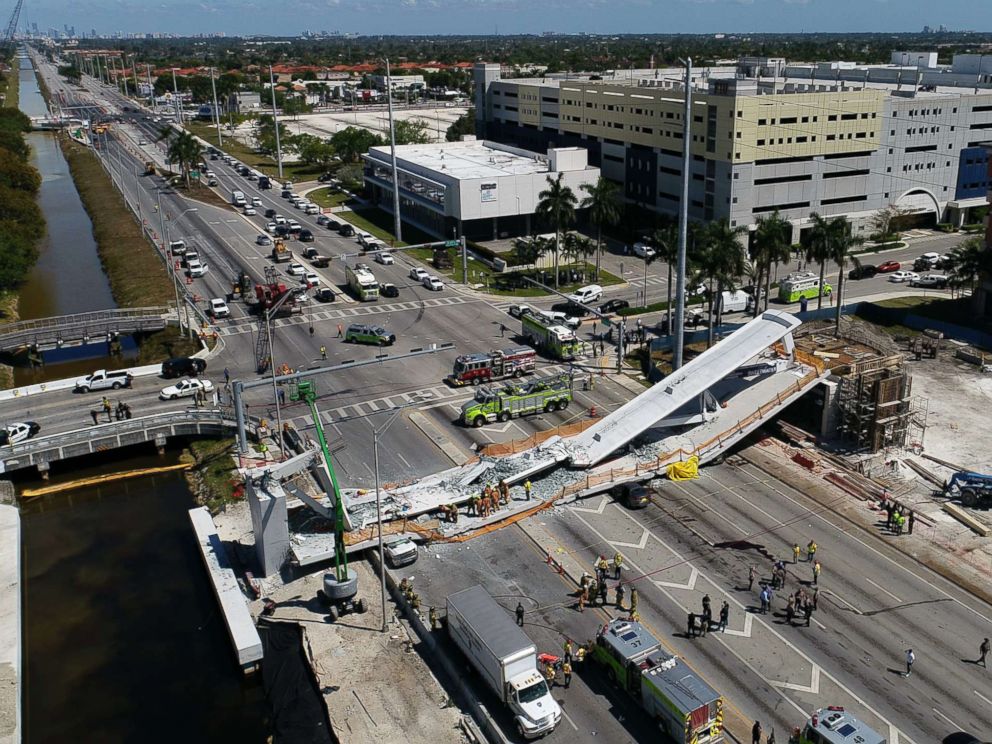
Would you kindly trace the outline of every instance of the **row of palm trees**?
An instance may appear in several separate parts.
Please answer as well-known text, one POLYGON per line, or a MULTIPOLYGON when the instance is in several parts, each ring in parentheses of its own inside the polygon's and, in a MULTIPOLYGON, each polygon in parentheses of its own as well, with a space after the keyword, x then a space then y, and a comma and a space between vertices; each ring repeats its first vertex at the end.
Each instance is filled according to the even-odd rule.
POLYGON ((160 131, 158 141, 166 140, 168 142, 167 157, 169 162, 178 165, 186 187, 189 188, 191 172, 203 158, 203 148, 195 136, 186 131, 177 131, 171 127, 167 126, 160 131))

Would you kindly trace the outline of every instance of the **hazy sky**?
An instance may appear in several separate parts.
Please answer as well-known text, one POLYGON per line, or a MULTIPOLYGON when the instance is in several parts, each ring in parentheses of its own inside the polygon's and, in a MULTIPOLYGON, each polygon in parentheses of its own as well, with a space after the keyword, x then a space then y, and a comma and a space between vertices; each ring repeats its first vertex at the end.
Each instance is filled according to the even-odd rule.
POLYGON ((71 24, 79 31, 95 28, 99 33, 163 31, 183 34, 221 32, 233 35, 259 33, 292 35, 308 29, 373 34, 446 34, 539 33, 543 31, 604 33, 671 32, 704 33, 726 32, 919 31, 924 25, 992 31, 992 0, 710 0, 294 0, 72 0, 32 0, 24 5, 21 22, 36 22, 41 30, 71 24))

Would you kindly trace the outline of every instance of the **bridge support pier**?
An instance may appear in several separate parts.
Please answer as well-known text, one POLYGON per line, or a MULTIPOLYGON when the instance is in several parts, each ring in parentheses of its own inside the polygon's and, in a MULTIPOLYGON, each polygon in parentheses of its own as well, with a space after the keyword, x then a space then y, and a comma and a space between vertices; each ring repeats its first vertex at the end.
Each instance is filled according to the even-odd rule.
POLYGON ((44 481, 48 481, 50 473, 49 474, 50 464, 46 461, 42 461, 37 464, 37 468, 40 476, 44 481))
POLYGON ((165 452, 167 440, 164 434, 156 434, 155 439, 155 445, 157 449, 158 454, 161 456, 165 455, 165 452))

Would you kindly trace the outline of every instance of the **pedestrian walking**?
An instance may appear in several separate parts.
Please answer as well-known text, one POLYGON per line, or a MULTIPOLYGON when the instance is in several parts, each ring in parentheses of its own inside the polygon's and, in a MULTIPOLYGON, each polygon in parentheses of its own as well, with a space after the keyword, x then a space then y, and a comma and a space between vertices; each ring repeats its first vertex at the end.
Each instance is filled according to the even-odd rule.
POLYGON ((753 591, 753 584, 755 580, 757 575, 757 571, 755 565, 750 565, 748 572, 748 591, 753 591))
POLYGON ((526 498, 527 502, 531 500, 531 491, 532 485, 528 478, 524 484, 526 498))
POLYGON ((813 574, 813 579, 812 581, 813 585, 818 585, 818 579, 820 575, 821 571, 821 564, 817 559, 813 564, 812 572, 813 574))
POLYGON ((895 511, 895 504, 890 500, 886 502, 885 508, 887 516, 886 521, 886 528, 891 530, 895 511))
POLYGON ((810 540, 807 546, 807 562, 812 562, 815 556, 818 546, 814 540, 810 540))
POLYGON ((818 609, 818 587, 814 587, 813 590, 811 599, 812 605, 814 611, 818 609))
POLYGON ((912 535, 913 534, 915 518, 915 511, 910 510, 908 518, 908 534, 912 535))
POLYGON ((566 659, 562 665, 562 669, 564 680, 564 688, 567 689, 569 688, 572 675, 572 666, 570 660, 566 659))
POLYGON ((229 384, 230 382, 230 373, 229 368, 225 367, 224 369, 224 373, 225 385, 229 384))
POLYGON ((573 647, 570 639, 566 638, 563 644, 563 658, 567 661, 571 661, 573 654, 573 647))
POLYGON ((623 556, 618 551, 614 557, 613 561, 614 565, 614 580, 620 580, 623 560, 623 556))
POLYGON ((280 387, 278 390, 278 396, 280 405, 285 405, 286 401, 284 388, 280 387))
POLYGON ((110 400, 106 397, 102 397, 102 406, 103 410, 106 414, 108 423, 112 421, 112 406, 110 400))
POLYGON ((545 666, 545 675, 548 687, 550 689, 554 687, 556 676, 556 672, 553 664, 547 663, 545 666))
POLYGON ((762 729, 759 721, 755 721, 752 730, 752 744, 761 744, 761 739, 762 729))
POLYGON ((599 594, 602 606, 606 607, 608 599, 608 588, 605 579, 599 584, 599 594))
POLYGON ((810 626, 811 619, 813 612, 813 606, 811 602, 808 601, 803 604, 803 610, 805 622, 805 626, 808 627, 810 626))
POLYGON ((99 409, 91 409, 90 414, 93 420, 93 424, 96 425, 99 423, 98 420, 99 409))
POLYGON ((505 331, 508 329, 507 328, 504 323, 500 323, 500 336, 502 339, 505 335, 505 331))
POLYGON ((705 594, 702 600, 702 606, 704 615, 710 612, 711 606, 711 600, 708 594, 705 594))
POLYGON ((704 637, 706 636, 710 628, 711 620, 711 615, 708 606, 703 612, 700 618, 700 635, 704 637))
POLYGON ((905 658, 906 666, 906 673, 902 676, 906 677, 910 676, 912 671, 912 667, 915 661, 915 655, 912 649, 907 649, 905 658))
POLYGON ((986 658, 990 650, 990 643, 989 638, 985 637, 980 647, 980 654, 979 658, 976 662, 976 664, 980 663, 983 667, 987 668, 986 658))
POLYGON ((322 345, 321 345, 319 351, 320 351, 321 359, 326 361, 327 357, 327 353, 326 346, 322 345))
POLYGON ((690 611, 687 617, 687 636, 691 638, 696 638, 696 617, 695 613, 690 611))
POLYGON ((798 564, 801 551, 800 545, 796 542, 793 546, 793 564, 798 564))
POLYGON ((588 589, 582 589, 579 594, 578 603, 578 612, 584 612, 585 605, 587 601, 588 595, 588 589))
POLYGON ((341 324, 337 324, 337 338, 342 338, 343 336, 343 327, 341 324))
POLYGON ((521 603, 518 602, 518 604, 515 610, 516 620, 517 625, 522 627, 524 624, 524 617, 525 611, 521 603))
POLYGON ((718 630, 722 632, 726 631, 727 626, 729 619, 729 603, 725 600, 721 606, 718 630))

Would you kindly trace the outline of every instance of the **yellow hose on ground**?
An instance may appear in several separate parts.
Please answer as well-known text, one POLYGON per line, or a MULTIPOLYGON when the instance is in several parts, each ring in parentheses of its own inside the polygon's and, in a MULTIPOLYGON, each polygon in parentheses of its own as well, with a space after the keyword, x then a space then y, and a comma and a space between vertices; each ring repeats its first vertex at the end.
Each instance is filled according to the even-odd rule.
POLYGON ((667 466, 666 470, 668 478, 673 481, 681 481, 694 479, 698 478, 699 457, 693 454, 688 460, 681 462, 676 462, 667 466))
POLYGON ((90 477, 35 489, 26 489, 20 493, 21 498, 31 498, 64 491, 120 480, 153 475, 180 470, 187 470, 193 467, 193 463, 179 463, 174 465, 119 472, 90 477))

